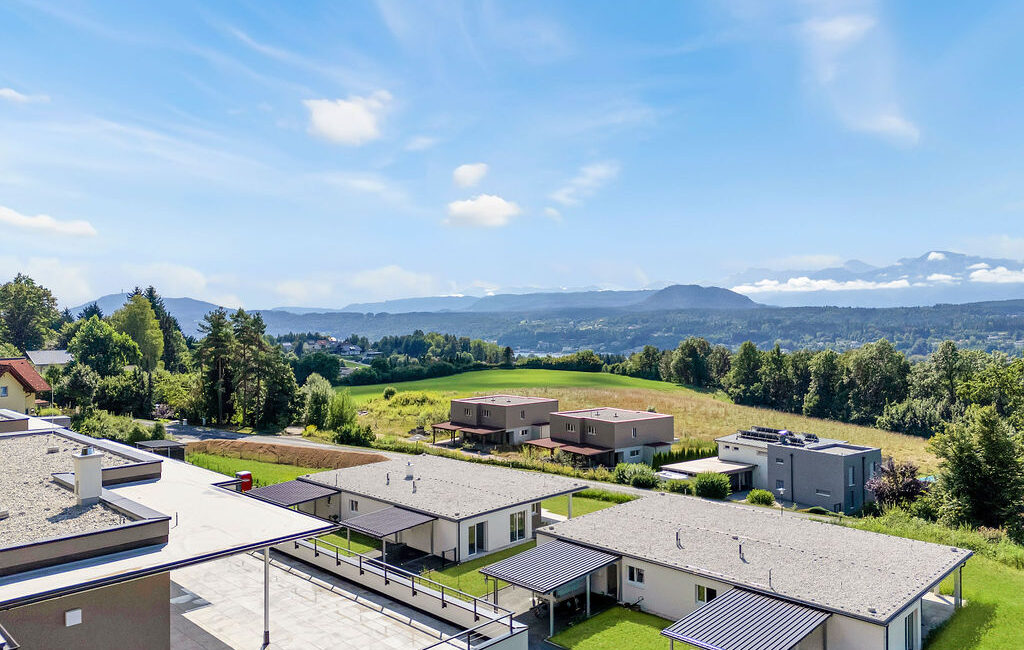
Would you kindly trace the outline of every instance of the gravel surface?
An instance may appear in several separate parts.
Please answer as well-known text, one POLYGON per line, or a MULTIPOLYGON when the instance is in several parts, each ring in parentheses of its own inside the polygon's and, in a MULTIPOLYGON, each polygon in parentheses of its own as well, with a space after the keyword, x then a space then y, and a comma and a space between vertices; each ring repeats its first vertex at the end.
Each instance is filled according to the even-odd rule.
MULTIPOLYGON (((0 511, 9 510, 9 517, 0 521, 0 547, 22 544, 58 536, 64 536, 101 529, 122 523, 125 519, 121 514, 101 504, 78 506, 72 491, 58 485, 52 478, 53 473, 74 472, 73 455, 85 446, 57 435, 41 434, 0 439, 0 511), (56 446, 59 452, 48 453, 49 446, 56 446)), ((104 467, 128 464, 130 460, 106 452, 102 462, 104 467)))

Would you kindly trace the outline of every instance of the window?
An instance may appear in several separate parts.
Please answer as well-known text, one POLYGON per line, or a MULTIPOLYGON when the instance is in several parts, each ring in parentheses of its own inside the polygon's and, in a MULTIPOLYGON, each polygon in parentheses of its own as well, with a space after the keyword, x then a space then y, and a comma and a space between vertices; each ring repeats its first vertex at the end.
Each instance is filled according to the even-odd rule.
POLYGON ((510 542, 516 542, 524 539, 526 532, 526 511, 521 511, 519 512, 510 513, 510 542))
POLYGON ((853 487, 855 484, 855 471, 853 466, 848 466, 847 469, 848 482, 848 486, 853 487))
POLYGON ((820 489, 816 489, 816 495, 819 496, 828 498, 831 497, 831 491, 829 490, 820 489))
POLYGON ((905 650, 917 650, 917 635, 918 631, 917 618, 917 611, 915 610, 908 615, 905 620, 905 650))
POLYGON ((521 410, 520 413, 520 419, 525 419, 526 415, 526 411, 525 410, 521 410))
POLYGON ((702 585, 696 585, 696 602, 699 604, 704 604, 714 599, 717 595, 717 590, 714 588, 706 587, 702 585))
POLYGON ((481 522, 468 527, 468 555, 474 555, 485 550, 486 526, 486 522, 481 522))
POLYGON ((637 438, 638 436, 638 431, 637 427, 632 427, 631 434, 633 438, 637 438))
POLYGON ((784 480, 778 479, 776 481, 776 490, 783 489, 785 488, 785 485, 784 480))
POLYGON ((468 408, 464 408, 464 415, 469 416, 472 414, 472 409, 467 407, 468 408))
POLYGON ((587 435, 596 435, 596 431, 594 426, 592 425, 587 425, 586 430, 587 435))
POLYGON ((774 461, 778 464, 784 464, 784 458, 780 457, 777 457, 774 461))
POLYGON ((632 566, 627 566, 627 581, 635 585, 643 585, 645 580, 644 569, 632 566))
POLYGON ((351 512, 358 512, 358 501, 353 499, 349 501, 349 507, 351 512))
POLYGON ((8 395, 8 388, 7 386, 3 386, 1 387, 0 388, 0 397, 7 397, 8 395))
POLYGON ((490 417, 490 411, 487 409, 483 409, 482 412, 482 417, 486 417, 484 418, 490 417))
POLYGON ((520 436, 524 437, 528 435, 529 433, 529 429, 524 429, 520 432, 520 436))
POLYGON ((629 451, 629 455, 631 458, 640 456, 640 450, 634 449, 629 451))
POLYGON ((835 503, 833 507, 833 511, 837 513, 840 513, 842 509, 842 504, 840 503, 835 503))
POLYGON ((565 425, 566 431, 571 432, 575 432, 576 430, 576 425, 571 423, 566 423, 565 425))

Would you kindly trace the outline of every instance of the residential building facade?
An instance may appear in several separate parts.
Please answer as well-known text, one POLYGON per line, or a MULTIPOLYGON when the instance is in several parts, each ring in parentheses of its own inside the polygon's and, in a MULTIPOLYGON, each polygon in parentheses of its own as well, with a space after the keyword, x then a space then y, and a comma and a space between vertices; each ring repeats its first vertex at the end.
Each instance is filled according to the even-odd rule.
POLYGON ((0 409, 8 409, 25 414, 34 413, 37 405, 37 394, 48 393, 51 389, 45 380, 26 358, 2 358, 0 362, 0 409))
POLYGON ((433 425, 434 431, 446 431, 453 435, 457 433, 463 438, 487 444, 517 446, 529 441, 549 437, 550 414, 558 410, 558 399, 510 395, 490 395, 450 400, 450 421, 433 425))
POLYGON ((599 408, 551 413, 550 439, 529 443, 536 447, 547 449, 553 453, 560 451, 585 457, 593 465, 613 466, 619 463, 652 463, 654 454, 671 448, 674 437, 674 419, 673 415, 608 407, 599 408))

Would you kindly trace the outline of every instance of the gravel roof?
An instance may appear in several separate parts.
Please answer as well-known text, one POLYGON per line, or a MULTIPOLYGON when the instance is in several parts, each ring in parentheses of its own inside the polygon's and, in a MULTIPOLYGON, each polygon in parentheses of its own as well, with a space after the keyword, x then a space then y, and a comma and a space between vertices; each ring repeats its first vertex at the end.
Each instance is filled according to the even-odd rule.
POLYGON ((463 402, 483 404, 492 404, 502 406, 527 405, 530 404, 548 402, 553 402, 557 403, 557 399, 552 398, 496 394, 494 395, 478 396, 453 399, 454 402, 463 402))
MULTIPOLYGON (((98 530, 122 523, 124 516, 101 503, 87 506, 76 506, 74 493, 53 481, 52 474, 74 472, 73 454, 86 446, 56 434, 37 434, 0 437, 0 510, 9 510, 9 517, 0 521, 0 547, 12 546, 54 537, 65 536, 98 530), (46 453, 51 444, 60 450, 56 453, 46 453)), ((133 461, 104 451, 103 467, 124 465, 133 461)))
POLYGON ((554 496, 584 489, 585 484, 569 478, 426 455, 397 459, 306 475, 302 478, 424 513, 451 520, 459 520, 507 507, 538 501, 554 496), (412 481, 406 480, 406 463, 412 461, 416 489, 413 493, 412 481))
POLYGON ((625 409, 613 407, 599 407, 595 408, 567 411, 560 411, 552 414, 557 415, 580 418, 610 421, 625 421, 649 419, 672 418, 671 414, 625 409))
POLYGON ((539 533, 630 556, 833 611, 881 623, 889 619, 970 556, 971 551, 843 527, 776 510, 718 502, 670 494, 657 494, 545 527, 539 533))

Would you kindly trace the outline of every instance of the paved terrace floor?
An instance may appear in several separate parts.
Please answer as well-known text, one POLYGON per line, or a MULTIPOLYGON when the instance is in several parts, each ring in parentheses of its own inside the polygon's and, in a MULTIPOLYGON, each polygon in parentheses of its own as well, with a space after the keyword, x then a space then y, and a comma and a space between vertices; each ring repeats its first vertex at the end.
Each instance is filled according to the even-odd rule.
MULTIPOLYGON (((271 572, 271 650, 297 649, 320 650, 419 649, 438 641, 441 634, 450 635, 459 631, 454 627, 288 557, 273 552, 271 572)), ((263 563, 260 556, 240 555, 172 571, 171 646, 173 650, 256 650, 262 647, 263 613, 263 563)))

